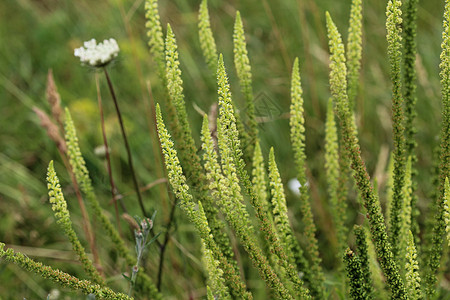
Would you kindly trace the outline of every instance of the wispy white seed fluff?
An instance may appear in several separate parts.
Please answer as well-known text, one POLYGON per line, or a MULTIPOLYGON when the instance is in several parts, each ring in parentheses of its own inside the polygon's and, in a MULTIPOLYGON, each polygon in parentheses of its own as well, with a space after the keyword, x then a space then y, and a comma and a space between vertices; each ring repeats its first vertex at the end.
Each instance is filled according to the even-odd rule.
POLYGON ((84 47, 76 48, 74 51, 74 55, 79 58, 82 63, 95 67, 103 66, 107 64, 113 60, 118 54, 120 50, 116 40, 112 38, 108 40, 105 40, 101 43, 97 44, 96 40, 92 39, 89 41, 84 42, 84 47))

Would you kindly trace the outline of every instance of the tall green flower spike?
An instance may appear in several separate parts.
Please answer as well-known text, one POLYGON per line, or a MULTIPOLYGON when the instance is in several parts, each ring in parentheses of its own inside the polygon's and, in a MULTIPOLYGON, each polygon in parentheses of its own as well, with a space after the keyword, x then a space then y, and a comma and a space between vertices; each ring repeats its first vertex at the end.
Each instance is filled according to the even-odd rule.
POLYGON ((257 124, 255 117, 254 96, 253 98, 252 79, 251 68, 246 47, 245 35, 243 25, 239 11, 237 11, 234 27, 233 42, 234 40, 234 58, 235 66, 240 83, 241 89, 246 101, 246 107, 245 112, 248 118, 249 126, 249 136, 251 144, 249 147, 248 151, 253 151, 253 147, 258 135, 257 124))
POLYGON ((367 240, 366 233, 364 227, 359 225, 354 225, 354 231, 356 238, 356 242, 359 260, 360 260, 362 276, 363 276, 363 285, 362 289, 366 291, 365 292, 366 298, 373 298, 373 290, 371 274, 369 257, 367 240))
POLYGON ((316 232, 316 227, 314 222, 310 204, 306 174, 305 134, 303 100, 302 96, 303 92, 301 85, 301 80, 300 76, 298 58, 296 58, 293 65, 291 84, 291 99, 290 114, 291 142, 293 147, 295 163, 297 168, 297 178, 300 183, 300 195, 299 204, 302 215, 302 220, 305 226, 304 233, 306 236, 308 246, 306 250, 311 260, 312 283, 315 285, 314 290, 318 292, 316 296, 323 297, 323 290, 322 285, 324 280, 324 276, 320 265, 321 261, 319 254, 317 240, 315 236, 316 232))
POLYGON ((200 236, 203 240, 207 249, 211 250, 215 259, 220 262, 220 267, 223 271, 225 280, 230 288, 230 292, 236 297, 240 299, 252 299, 252 295, 246 291, 246 287, 240 278, 232 264, 230 264, 214 240, 201 202, 198 203, 199 207, 196 210, 196 205, 190 192, 177 155, 177 151, 174 149, 174 145, 163 121, 160 108, 158 103, 156 110, 158 133, 164 157, 166 169, 167 169, 169 182, 176 196, 180 201, 180 206, 185 212, 189 219, 194 225, 200 236))
POLYGON ((198 195, 196 195, 205 207, 205 211, 216 241, 226 256, 233 262, 233 253, 228 239, 222 231, 224 224, 217 217, 217 211, 211 200, 207 186, 206 180, 194 140, 192 136, 185 105, 182 83, 180 65, 175 37, 170 25, 168 24, 167 28, 166 45, 166 76, 169 99, 169 106, 173 105, 175 109, 176 118, 176 125, 172 124, 182 164, 186 173, 191 180, 189 181, 194 191, 198 191, 198 195))
POLYGON ((75 175, 77 181, 80 185, 81 190, 85 195, 88 202, 97 217, 115 245, 116 248, 120 255, 126 260, 128 265, 132 266, 136 264, 136 260, 133 255, 131 255, 123 240, 113 225, 103 212, 94 193, 91 180, 83 157, 79 146, 78 139, 75 127, 69 110, 66 107, 65 112, 65 137, 68 149, 69 161, 75 175))
POLYGON ((361 65, 362 49, 362 5, 361 0, 352 0, 350 15, 350 20, 349 25, 347 47, 347 57, 348 79, 348 95, 350 106, 350 108, 353 112, 355 99, 358 91, 359 82, 359 73, 361 65))
POLYGON ((232 299, 225 284, 223 277, 223 272, 220 268, 220 262, 215 259, 214 258, 213 254, 210 249, 206 248, 205 242, 202 239, 202 247, 203 257, 202 261, 205 268, 208 274, 208 281, 209 283, 208 288, 210 288, 212 293, 220 299, 232 299))
POLYGON ((370 178, 360 154, 360 148, 352 116, 349 107, 347 93, 345 55, 341 37, 328 12, 326 14, 330 52, 330 86, 333 100, 336 104, 336 112, 339 117, 342 129, 344 146, 350 150, 351 164, 354 174, 354 178, 365 205, 374 243, 376 247, 377 255, 391 291, 394 298, 399 299, 406 299, 407 296, 405 288, 397 267, 388 238, 385 225, 378 198, 374 191, 370 182, 370 178))
POLYGON ((146 14, 145 15, 147 21, 145 25, 148 30, 147 35, 149 39, 148 44, 150 48, 150 51, 154 58, 158 66, 159 72, 162 79, 165 73, 164 45, 163 33, 158 10, 158 5, 157 0, 146 0, 145 5, 146 14))
POLYGON ((325 135, 325 163, 328 191, 331 207, 331 212, 335 225, 338 243, 339 247, 338 252, 339 259, 341 259, 342 254, 346 247, 347 235, 347 228, 345 227, 347 203, 338 197, 339 185, 339 176, 340 172, 339 165, 339 153, 338 136, 336 124, 334 116, 333 105, 331 97, 328 102, 325 135))
POLYGON ((412 210, 411 219, 411 230, 417 244, 420 240, 419 235, 419 223, 418 225, 419 210, 417 206, 418 197, 415 193, 417 189, 417 178, 418 172, 415 166, 418 160, 415 152, 417 144, 415 139, 415 135, 417 131, 415 124, 416 112, 416 104, 417 100, 416 93, 416 72, 415 65, 417 50, 416 42, 417 14, 417 10, 418 0, 407 0, 405 4, 403 28, 404 28, 403 36, 404 44, 403 67, 404 67, 403 74, 404 97, 405 107, 405 135, 406 155, 411 157, 412 163, 412 183, 411 187, 412 191, 411 206, 412 210))
POLYGON ((447 234, 447 238, 448 246, 450 246, 450 185, 447 177, 445 183, 445 188, 444 207, 444 217, 446 230, 447 234))
POLYGON ((414 238, 411 231, 408 231, 407 235, 407 239, 408 243, 406 253, 406 262, 405 266, 406 272, 405 278, 406 286, 408 293, 409 299, 413 300, 422 299, 421 286, 421 281, 419 273, 419 267, 417 259, 417 253, 416 248, 414 242, 414 238))
POLYGON ((189 160, 184 162, 187 173, 191 171, 191 166, 194 162, 188 161, 197 158, 197 156, 194 157, 189 154, 196 152, 196 147, 192 135, 185 106, 181 75, 179 58, 175 36, 169 23, 167 26, 167 32, 165 44, 166 78, 169 97, 175 108, 180 132, 180 136, 177 140, 178 144, 178 148, 181 153, 190 153, 184 157, 189 160))
POLYGON ((401 211, 403 204, 402 190, 404 185, 405 169, 405 149, 404 124, 403 101, 401 79, 401 72, 400 68, 401 64, 401 26, 402 22, 401 15, 401 1, 397 0, 390 0, 387 5, 387 9, 386 13, 387 17, 386 26, 387 30, 388 52, 391 69, 391 78, 393 85, 392 110, 393 120, 393 129, 394 149, 393 153, 394 161, 394 176, 393 195, 390 219, 390 237, 392 242, 394 258, 398 256, 399 250, 397 241, 400 235, 401 211))
POLYGON ((121 300, 131 300, 133 299, 121 293, 117 293, 106 287, 91 282, 87 280, 82 280, 61 271, 42 264, 31 259, 21 253, 15 253, 12 248, 5 250, 4 248, 5 244, 0 243, 0 258, 13 263, 19 266, 23 269, 37 274, 46 279, 48 279, 66 288, 76 291, 80 291, 86 295, 92 294, 100 299, 121 300))
POLYGON ((256 242, 254 229, 251 225, 250 218, 245 208, 244 200, 241 193, 232 151, 225 136, 226 128, 219 119, 218 123, 218 142, 221 158, 222 173, 209 131, 208 119, 205 115, 202 130, 203 149, 206 151, 204 157, 206 170, 210 181, 210 187, 216 199, 228 222, 236 233, 245 249, 248 253, 253 263, 258 270, 261 277, 274 292, 277 295, 282 298, 286 297, 291 300, 293 298, 269 264, 267 259, 263 254, 256 242))
POLYGON ((55 217, 57 218, 57 223, 61 226, 72 245, 73 250, 77 253, 79 259, 85 271, 94 282, 103 286, 105 285, 105 282, 93 265, 91 260, 87 256, 84 248, 81 244, 73 228, 66 202, 63 195, 59 181, 53 166, 53 161, 49 162, 47 176, 49 200, 52 205, 52 209, 55 213, 55 217))
MULTIPOLYGON (((126 260, 127 265, 131 267, 136 264, 136 258, 131 254, 124 241, 120 236, 118 232, 107 216, 104 213, 95 195, 91 180, 79 145, 76 130, 69 110, 66 107, 65 112, 65 137, 68 150, 69 162, 75 175, 76 180, 79 184, 81 189, 85 196, 87 201, 106 232, 114 244, 120 256, 126 260)), ((153 298, 158 299, 162 298, 151 278, 144 273, 140 272, 137 279, 137 288, 145 289, 153 298)))
POLYGON ((349 280, 350 286, 350 294, 351 298, 356 300, 363 299, 372 299, 372 297, 366 293, 364 278, 365 279, 361 266, 360 258, 353 252, 348 247, 344 255, 344 261, 346 265, 347 276, 349 280))
POLYGON ((303 280, 310 285, 312 295, 320 295, 320 293, 317 289, 321 286, 314 282, 314 279, 308 262, 305 258, 302 250, 289 223, 288 212, 283 185, 282 184, 281 179, 275 159, 273 146, 270 150, 269 159, 269 174, 272 199, 272 206, 275 225, 279 234, 279 237, 291 263, 295 264, 298 270, 300 270, 304 273, 303 280))
POLYGON ((199 11, 199 22, 198 24, 200 45, 207 64, 213 74, 216 72, 217 68, 218 55, 216 45, 213 34, 211 29, 210 20, 207 4, 207 0, 202 0, 199 11))
POLYGON ((430 297, 435 294, 436 277, 440 264, 443 248, 443 238, 445 231, 444 210, 445 188, 445 179, 450 176, 450 86, 450 1, 446 0, 444 12, 443 30, 442 37, 443 40, 441 44, 442 51, 440 57, 440 69, 442 101, 442 120, 440 142, 440 155, 439 178, 439 196, 437 201, 432 240, 430 247, 431 250, 428 257, 427 266, 428 268, 426 278, 426 292, 430 297))
POLYGON ((255 193, 248 174, 245 168, 242 151, 240 147, 239 133, 236 127, 236 117, 234 114, 227 74, 226 73, 222 55, 220 53, 218 67, 218 84, 219 104, 220 108, 218 124, 218 132, 222 131, 224 141, 226 147, 230 147, 237 173, 250 198, 251 203, 255 211, 255 213, 260 223, 260 228, 263 232, 265 237, 273 247, 273 252, 279 257, 279 264, 285 268, 290 280, 295 284, 296 290, 301 296, 305 298, 309 297, 308 292, 303 286, 301 281, 294 266, 288 262, 287 256, 282 246, 270 221, 270 217, 264 209, 263 205, 255 193))

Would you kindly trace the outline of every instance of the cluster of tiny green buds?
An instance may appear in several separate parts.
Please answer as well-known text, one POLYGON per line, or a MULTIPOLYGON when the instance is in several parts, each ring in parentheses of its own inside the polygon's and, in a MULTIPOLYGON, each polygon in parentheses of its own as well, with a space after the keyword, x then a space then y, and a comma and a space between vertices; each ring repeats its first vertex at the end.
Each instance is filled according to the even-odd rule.
POLYGON ((28 271, 33 272, 46 279, 49 279, 58 284, 66 288, 82 292, 86 295, 94 295, 100 299, 119 300, 131 300, 133 299, 121 293, 117 293, 106 287, 95 284, 87 280, 82 280, 61 271, 42 264, 31 259, 21 253, 15 253, 12 248, 5 250, 4 248, 5 244, 0 243, 0 258, 13 263, 28 271))
POLYGON ((72 248, 77 254, 81 263, 82 263, 84 269, 94 282, 103 285, 105 285, 104 281, 97 270, 94 267, 91 260, 87 256, 84 248, 81 244, 73 228, 66 202, 63 195, 59 181, 53 166, 53 160, 49 163, 47 176, 49 200, 52 205, 53 210, 57 219, 57 223, 59 223, 72 244, 72 248))
POLYGON ((361 68, 362 46, 362 0, 352 0, 350 15, 350 20, 349 25, 347 47, 347 57, 348 79, 348 93, 350 109, 353 110, 354 106, 355 98, 357 94, 359 83, 358 85, 360 66, 361 68))
POLYGON ((69 161, 75 176, 76 180, 79 184, 82 191, 85 195, 88 202, 92 209, 114 244, 119 254, 126 260, 128 265, 132 267, 136 262, 135 258, 131 255, 125 243, 114 226, 103 211, 95 195, 91 180, 89 176, 89 172, 86 166, 79 144, 75 126, 71 116, 70 112, 66 107, 65 114, 65 137, 68 150, 69 161))
POLYGON ((202 0, 199 11, 199 21, 198 25, 199 29, 199 35, 200 45, 207 64, 211 71, 215 73, 217 69, 217 65, 218 57, 216 45, 213 34, 211 29, 210 20, 207 4, 207 0, 202 0))
POLYGON ((414 242, 414 238, 411 231, 408 231, 407 236, 407 243, 408 241, 406 252, 406 262, 405 266, 406 272, 405 276, 406 282, 406 287, 408 291, 409 299, 415 300, 418 299, 422 299, 421 286, 421 280, 419 272, 419 265, 417 259, 417 251, 414 242))
POLYGON ((446 178, 445 185, 444 207, 444 218, 446 226, 447 238, 448 244, 450 247, 450 186, 448 178, 446 178))
POLYGON ((392 252, 392 247, 388 240, 386 229, 377 194, 376 194, 370 181, 370 177, 361 156, 360 148, 357 136, 355 123, 349 108, 347 93, 346 76, 347 72, 345 62, 345 53, 341 36, 329 13, 326 13, 330 50, 331 54, 330 59, 330 87, 337 113, 340 119, 343 137, 344 146, 349 149, 352 169, 354 170, 354 178, 364 202, 367 212, 373 240, 376 246, 377 255, 394 297, 401 299, 407 298, 405 288, 392 252))
POLYGON ((165 65, 164 61, 164 42, 161 23, 159 14, 158 9, 158 5, 157 0, 146 0, 145 4, 146 16, 147 21, 145 25, 148 30, 147 35, 149 39, 148 44, 150 48, 151 53, 158 66, 159 72, 162 79, 164 76, 165 65))

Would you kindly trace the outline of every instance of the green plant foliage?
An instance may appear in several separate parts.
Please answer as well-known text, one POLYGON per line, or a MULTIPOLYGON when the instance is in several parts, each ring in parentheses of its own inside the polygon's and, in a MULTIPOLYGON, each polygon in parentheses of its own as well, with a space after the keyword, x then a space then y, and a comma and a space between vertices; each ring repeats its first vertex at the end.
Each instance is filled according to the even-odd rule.
POLYGON ((346 266, 347 276, 349 280, 350 284, 350 295, 352 299, 372 299, 366 292, 364 279, 365 279, 362 269, 360 258, 352 251, 348 247, 344 255, 344 259, 346 266))
POLYGON ((92 283, 87 280, 81 280, 75 277, 56 269, 54 269, 39 262, 36 262, 20 253, 16 253, 11 249, 5 250, 4 248, 5 244, 0 243, 0 258, 18 265, 29 272, 33 272, 62 286, 71 289, 80 291, 87 295, 92 294, 102 299, 126 300, 131 298, 121 293, 115 293, 110 289, 101 285, 92 283))
POLYGON ((95 215, 98 217, 102 225, 115 245, 116 249, 122 257, 126 260, 128 265, 132 266, 136 264, 136 259, 130 253, 121 237, 109 219, 103 212, 95 195, 91 180, 89 176, 89 172, 86 166, 79 144, 75 126, 71 116, 70 112, 66 107, 65 114, 65 137, 68 150, 69 161, 73 171, 82 191, 85 195, 86 199, 93 210, 95 215))
POLYGON ((211 27, 209 14, 207 4, 207 0, 202 0, 199 11, 199 20, 198 24, 200 45, 203 52, 203 56, 205 57, 206 62, 212 73, 215 73, 217 69, 218 54, 216 45, 211 27))
POLYGON ((440 155, 439 178, 439 191, 436 208, 435 216, 432 239, 427 259, 427 265, 428 269, 426 275, 426 292, 429 296, 434 295, 436 291, 437 273, 439 268, 443 250, 443 236, 445 232, 444 210, 445 188, 445 180, 450 176, 450 151, 449 147, 450 137, 450 23, 450 1, 446 0, 443 25, 442 41, 441 45, 442 51, 440 57, 440 69, 442 101, 442 120, 440 142, 440 155))
POLYGON ((253 93, 251 68, 245 39, 245 35, 243 25, 239 11, 237 11, 235 20, 233 37, 234 47, 233 49, 234 53, 234 60, 235 66, 240 83, 242 93, 245 99, 245 113, 248 119, 249 145, 247 145, 248 149, 247 151, 252 152, 256 140, 258 135, 258 131, 255 116, 254 98, 253 93))
POLYGON ((331 56, 330 61, 330 86, 333 99, 343 132, 343 140, 345 145, 350 151, 355 181, 365 205, 374 242, 379 260, 394 298, 406 299, 406 291, 393 256, 391 244, 389 243, 384 220, 378 198, 374 191, 369 179, 370 179, 360 153, 360 148, 353 119, 349 107, 347 93, 345 55, 341 37, 329 14, 327 12, 327 23, 331 56))
POLYGON ((223 299, 232 299, 225 284, 223 277, 223 272, 220 268, 220 262, 214 259, 213 255, 211 250, 207 249, 204 241, 202 241, 203 263, 204 267, 207 271, 208 275, 208 281, 209 283, 208 288, 211 293, 217 295, 218 298, 223 299))
POLYGON ((417 251, 414 243, 414 239, 411 231, 408 231, 407 236, 407 241, 408 243, 406 251, 406 263, 405 268, 406 270, 405 281, 408 292, 409 299, 422 299, 421 286, 421 281, 419 271, 419 265, 417 259, 417 251))
POLYGON ((246 290, 245 284, 241 280, 234 267, 230 264, 217 245, 213 238, 203 207, 199 201, 197 210, 192 196, 189 192, 189 188, 186 183, 186 179, 184 175, 173 143, 163 121, 159 104, 156 108, 157 117, 158 133, 162 148, 169 180, 172 188, 176 196, 180 201, 180 205, 187 215, 190 221, 195 225, 196 229, 206 246, 213 254, 215 259, 220 262, 220 267, 224 272, 224 276, 228 285, 230 286, 232 294, 243 299, 250 299, 253 297, 246 290))
POLYGON ((444 209, 444 217, 446 225, 447 239, 449 247, 450 245, 450 199, 450 185, 448 181, 448 178, 446 178, 445 187, 444 209))
POLYGON ((147 21, 145 25, 147 29, 148 45, 151 53, 158 66, 160 77, 164 77, 165 72, 164 45, 164 41, 161 23, 159 14, 158 9, 158 0, 146 0, 145 4, 146 14, 145 16, 147 21))
POLYGON ((338 136, 336 124, 334 117, 333 102, 331 97, 328 102, 325 135, 325 164, 329 199, 331 206, 331 212, 335 226, 339 248, 338 255, 340 259, 346 247, 347 235, 348 231, 345 225, 346 219, 346 213, 347 203, 342 198, 338 197, 339 187, 339 178, 340 174, 339 163, 339 151, 338 136))
POLYGON ((47 175, 49 201, 52 205, 52 209, 55 213, 55 217, 57 218, 57 223, 61 226, 72 245, 73 250, 77 253, 79 259, 85 271, 94 282, 103 286, 106 285, 102 277, 94 267, 91 260, 87 256, 84 248, 81 244, 73 228, 66 202, 63 195, 59 181, 53 166, 53 160, 49 164, 47 175))
POLYGON ((346 53, 347 57, 348 81, 348 96, 351 110, 353 110, 355 105, 355 98, 357 94, 358 90, 359 82, 359 72, 361 67, 362 47, 362 0, 352 0, 348 33, 347 49, 346 53))
POLYGON ((387 17, 386 24, 389 60, 391 69, 391 78, 393 85, 392 112, 393 118, 393 131, 394 147, 393 154, 394 160, 393 197, 391 206, 390 223, 390 236, 393 246, 392 250, 395 258, 399 252, 397 241, 400 235, 400 227, 401 209, 403 205, 402 189, 404 185, 405 169, 405 136, 402 89, 401 80, 401 72, 400 68, 402 60, 401 55, 401 27, 402 22, 401 15, 401 1, 397 0, 393 0, 388 2, 386 13, 387 17))
POLYGON ((292 68, 291 89, 291 104, 290 108, 291 116, 290 120, 291 134, 291 140, 294 152, 295 164, 297 168, 297 178, 300 184, 300 195, 299 204, 302 215, 302 220, 305 226, 305 234, 307 238, 307 246, 306 251, 311 259, 312 287, 311 287, 313 294, 319 297, 323 297, 323 290, 322 285, 324 280, 324 276, 321 267, 321 260, 319 255, 317 239, 315 238, 316 229, 309 201, 308 186, 306 175, 305 133, 304 121, 303 96, 303 91, 301 85, 301 80, 299 70, 298 58, 297 57, 292 68))
POLYGON ((416 109, 417 96, 416 95, 416 88, 417 84, 416 79, 417 75, 416 68, 417 45, 416 41, 417 21, 417 10, 418 0, 409 0, 405 2, 403 29, 404 50, 403 61, 403 79, 405 111, 405 139, 407 156, 411 157, 412 165, 412 191, 411 206, 412 210, 411 219, 411 230, 415 239, 416 243, 419 242, 419 228, 418 219, 420 211, 417 207, 418 198, 415 193, 417 189, 417 178, 418 172, 415 166, 418 160, 416 155, 417 143, 415 137, 417 130, 415 120, 417 116, 416 109))
MULTIPOLYGON (((445 299, 448 293, 448 247, 450 243, 450 148, 450 0, 445 1, 439 76, 430 71, 435 67, 436 37, 442 6, 416 0, 361 1, 262 1, 260 5, 241 0, 234 7, 225 1, 120 1, 88 3, 33 1, 0 1, 1 38, 9 43, 0 44, 0 95, 1 123, 0 142, 0 298, 31 298, 78 297, 83 294, 100 299, 369 299, 445 299), (105 71, 108 86, 95 75, 99 104, 104 90, 109 87, 114 99, 121 99, 120 129, 113 117, 101 118, 103 138, 116 146, 125 125, 130 134, 126 149, 114 146, 109 152, 100 143, 93 87, 67 50, 79 47, 83 36, 107 37, 109 31, 120 48, 120 56, 105 69, 101 65, 93 71, 105 71), (61 89, 43 104, 37 101, 44 93, 42 83, 50 65, 61 89), (48 176, 49 195, 60 227, 52 223, 54 216, 47 205, 41 205, 45 194, 42 175, 49 161, 48 176), (320 15, 332 6, 336 24, 348 24, 345 44, 330 14, 320 15), (159 216, 143 223, 138 215, 145 205, 159 216), (81 244, 87 238, 94 259, 91 263, 81 244), (440 82, 442 90, 442 109, 435 101, 440 82), (126 167, 132 153, 137 162, 133 171, 126 167), (82 155, 77 134, 88 144, 82 155), (110 82, 116 83, 121 96, 116 98, 110 82), (141 204, 126 201, 141 193, 141 204), (54 169, 67 168, 69 172, 56 175, 54 169), (80 224, 89 230, 77 237, 80 224), (116 223, 110 218, 114 203, 116 223), (76 254, 82 264, 71 264, 76 254), (69 244, 67 234, 75 251, 66 251, 69 244), (68 108, 64 118, 61 99, 68 108), (74 192, 79 201, 71 204, 74 192), (324 50, 328 42, 330 57, 324 50), (434 139, 440 129, 440 141, 434 139)), ((118 107, 118 101, 98 106, 106 112, 118 107)))
POLYGON ((373 290, 371 274, 369 257, 367 241, 366 233, 364 227, 355 224, 354 231, 356 238, 356 244, 358 253, 358 257, 360 262, 360 267, 362 274, 363 286, 360 291, 364 293, 366 299, 373 299, 373 290))

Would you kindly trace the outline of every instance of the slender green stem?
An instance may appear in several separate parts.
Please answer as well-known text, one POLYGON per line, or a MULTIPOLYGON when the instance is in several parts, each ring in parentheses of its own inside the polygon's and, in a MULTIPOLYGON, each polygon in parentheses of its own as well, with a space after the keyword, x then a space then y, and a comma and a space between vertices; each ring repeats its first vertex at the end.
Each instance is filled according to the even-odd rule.
POLYGON ((106 68, 104 68, 104 72, 106 77, 109 89, 114 102, 116 111, 118 118, 121 130, 125 145, 127 153, 129 166, 133 181, 139 204, 142 211, 143 217, 147 216, 143 203, 142 197, 140 191, 136 176, 133 165, 132 157, 126 133, 121 114, 119 106, 115 92, 110 78, 106 68))

